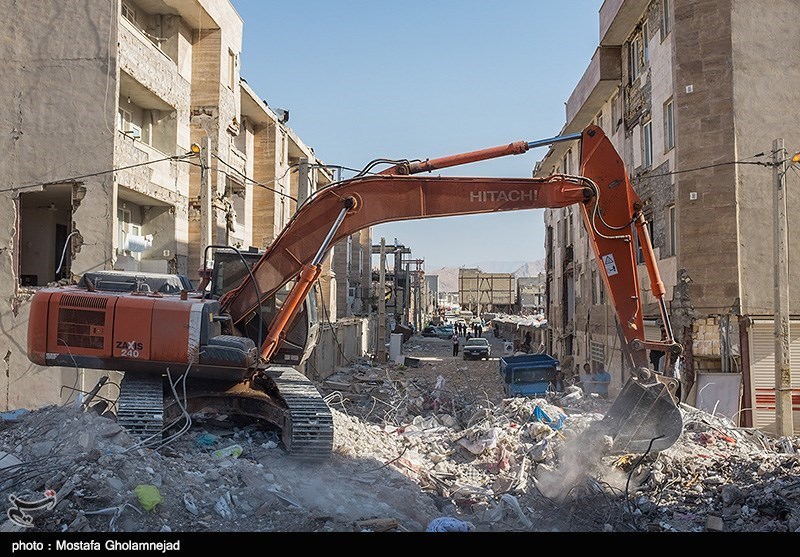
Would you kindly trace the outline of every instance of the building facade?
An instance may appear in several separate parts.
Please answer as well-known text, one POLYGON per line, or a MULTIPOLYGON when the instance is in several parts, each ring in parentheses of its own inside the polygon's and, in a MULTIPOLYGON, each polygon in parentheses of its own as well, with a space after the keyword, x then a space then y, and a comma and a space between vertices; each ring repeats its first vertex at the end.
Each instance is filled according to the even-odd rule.
POLYGON ((459 268, 458 284, 459 288, 458 297, 462 310, 472 311, 477 318, 484 312, 496 312, 513 313, 517 304, 516 291, 516 280, 513 273, 485 273, 479 269, 459 268))
POLYGON ((0 349, 5 357, 0 378, 0 408, 29 408, 56 402, 75 395, 61 386, 90 389, 95 382, 77 369, 41 368, 30 363, 25 355, 29 302, 35 289, 57 281, 68 282, 87 271, 105 269, 181 273, 196 281, 209 244, 266 248, 296 210, 298 197, 332 181, 332 176, 286 124, 286 112, 269 108, 239 76, 243 22, 228 0, 166 0, 162 2, 89 0, 47 4, 47 17, 43 17, 42 3, 0 0, 0 5, 13 23, 6 24, 0 88, 8 102, 0 110, 11 129, 2 138, 0 225, 0 290, 0 349), (302 161, 311 170, 301 177, 302 161), (192 154, 193 145, 200 147, 201 154, 192 154))
MULTIPOLYGON (((776 182, 771 165, 773 142, 780 137, 794 153, 800 143, 800 132, 794 118, 800 98, 800 68, 783 63, 797 56, 796 33, 784 15, 797 7, 792 1, 696 0, 606 0, 599 11, 600 43, 586 71, 567 102, 564 133, 578 132, 591 123, 601 126, 623 157, 633 185, 642 201, 666 294, 670 320, 684 351, 681 374, 683 399, 701 405, 728 399, 734 401, 731 416, 741 423, 769 429, 775 426, 774 336, 767 338, 772 326, 774 301, 773 274, 773 194, 776 182), (722 372, 730 387, 709 387, 705 396, 698 393, 704 385, 721 384, 722 372)), ((609 307, 577 206, 545 211, 548 320, 551 352, 575 365, 601 361, 614 373, 612 388, 618 390, 626 377, 626 362, 621 349, 613 309, 609 307)), ((537 177, 555 172, 580 173, 578 143, 555 144, 534 170, 537 177)), ((659 315, 643 264, 639 268, 648 339, 659 340, 659 315)), ((797 261, 799 247, 797 227, 789 227, 789 261, 797 261)), ((800 197, 788 187, 788 215, 798 214, 800 197)), ((800 279, 798 265, 789 266, 789 285, 800 279)), ((790 311, 798 311, 799 296, 790 292, 790 311)), ((793 385, 800 385, 800 366, 793 364, 793 385)), ((794 337, 791 350, 800 350, 794 337)), ((789 186, 796 175, 788 173, 789 186)))

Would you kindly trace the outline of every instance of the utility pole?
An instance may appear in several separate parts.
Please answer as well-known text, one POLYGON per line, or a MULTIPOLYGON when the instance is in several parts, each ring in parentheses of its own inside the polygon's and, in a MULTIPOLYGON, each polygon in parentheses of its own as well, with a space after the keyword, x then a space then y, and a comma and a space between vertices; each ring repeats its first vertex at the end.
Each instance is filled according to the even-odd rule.
POLYGON ((306 156, 299 159, 298 174, 298 193, 297 195, 298 199, 297 204, 298 208, 310 195, 310 171, 309 160, 306 156))
POLYGON ((386 363, 387 358, 386 347, 386 310, 385 289, 386 267, 386 249, 385 238, 381 238, 380 246, 378 300, 377 348, 376 353, 377 361, 381 364, 386 363))
POLYGON ((200 260, 202 265, 203 255, 203 251, 208 246, 214 243, 211 236, 212 232, 212 207, 211 180, 211 155, 210 138, 208 136, 201 138, 200 165, 201 163, 200 198, 200 260))
POLYGON ((420 264, 422 260, 417 260, 415 279, 416 292, 415 295, 415 323, 414 323, 416 331, 420 331, 422 327, 421 323, 422 321, 422 286, 420 264))
POLYGON ((787 165, 783 139, 776 139, 773 143, 773 175, 775 184, 774 203, 774 308, 775 346, 775 406, 777 434, 781 436, 793 436, 790 345, 788 262, 787 252, 788 248, 785 179, 787 165))

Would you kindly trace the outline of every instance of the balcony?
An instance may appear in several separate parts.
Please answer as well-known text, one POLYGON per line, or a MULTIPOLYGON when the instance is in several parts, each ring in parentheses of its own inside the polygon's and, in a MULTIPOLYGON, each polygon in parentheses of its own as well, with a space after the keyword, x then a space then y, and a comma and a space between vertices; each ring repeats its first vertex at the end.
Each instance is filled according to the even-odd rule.
MULTIPOLYGON (((605 102, 609 100, 616 88, 620 85, 622 77, 622 67, 621 48, 617 46, 613 47, 606 47, 600 46, 595 52, 589 65, 567 101, 566 112, 566 123, 559 134, 563 135, 582 131, 586 126, 590 124, 605 102)), ((574 148, 574 142, 561 142, 552 145, 544 158, 537 163, 534 176, 541 176, 549 174, 551 166, 558 165, 568 149, 574 148)))
POLYGON ((189 177, 188 165, 176 161, 160 160, 166 158, 165 154, 135 138, 118 131, 114 154, 115 168, 136 165, 142 165, 137 167, 118 171, 118 180, 120 184, 132 190, 154 197, 167 204, 176 204, 182 198, 188 196, 189 177), (152 161, 161 161, 148 164, 152 161))
POLYGON ((621 56, 621 47, 604 47, 600 46, 595 52, 589 65, 567 101, 567 125, 564 132, 569 133, 581 131, 590 123, 620 84, 622 79, 621 56))
POLYGON ((189 107, 191 91, 190 83, 178 74, 178 65, 130 22, 122 17, 119 27, 119 61, 121 70, 130 76, 143 87, 162 100, 167 105, 173 108, 189 107))
POLYGON ((651 0, 604 0, 599 12, 600 28, 600 46, 618 46, 622 45, 642 18, 651 0))

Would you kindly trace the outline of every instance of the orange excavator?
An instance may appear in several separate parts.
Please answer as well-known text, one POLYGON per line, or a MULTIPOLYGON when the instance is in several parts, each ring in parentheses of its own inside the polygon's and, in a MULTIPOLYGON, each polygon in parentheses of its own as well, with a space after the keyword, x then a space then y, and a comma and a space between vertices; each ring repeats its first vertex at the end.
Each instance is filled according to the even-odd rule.
POLYGON ((332 245, 356 231, 385 222, 578 205, 601 274, 614 307, 620 331, 633 371, 600 424, 602 434, 612 437, 615 452, 659 451, 673 444, 684 428, 675 393, 679 384, 667 367, 662 375, 648 368, 647 350, 661 350, 673 362, 681 355, 681 346, 675 341, 664 299, 665 292, 656 263, 640 201, 630 183, 622 159, 600 127, 589 126, 583 132, 530 142, 525 141, 426 161, 375 161, 353 178, 337 182, 312 194, 264 253, 243 252, 224 246, 208 246, 217 249, 208 283, 192 291, 179 286, 169 287, 149 276, 110 276, 111 272, 87 273, 76 286, 38 290, 32 301, 28 333, 28 356, 33 363, 46 366, 73 366, 124 372, 116 413, 119 423, 141 438, 153 437, 197 412, 211 411, 259 418, 277 427, 288 453, 307 460, 329 457, 333 444, 333 413, 312 382, 298 370, 317 339, 316 281, 332 245), (524 152, 561 141, 580 141, 580 175, 555 174, 544 178, 467 177, 418 174, 524 152), (653 295, 658 303, 667 338, 646 340, 635 252, 635 237, 640 244, 653 295), (392 165, 379 173, 369 172, 379 162, 392 165))

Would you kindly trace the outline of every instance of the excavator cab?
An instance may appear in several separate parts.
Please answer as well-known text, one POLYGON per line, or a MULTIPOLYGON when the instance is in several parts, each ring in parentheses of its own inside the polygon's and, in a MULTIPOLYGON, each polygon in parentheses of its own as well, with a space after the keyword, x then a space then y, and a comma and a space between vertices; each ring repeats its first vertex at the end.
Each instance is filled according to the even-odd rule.
MULTIPOLYGON (((287 329, 282 343, 270 360, 272 364, 292 366, 298 366, 307 360, 318 340, 320 326, 319 303, 319 293, 316 284, 305 300, 295 320, 287 329)), ((210 297, 218 300, 226 293, 240 286, 254 264, 263 256, 263 252, 252 249, 248 251, 219 250, 215 253, 209 293, 210 297)), ((238 334, 252 339, 257 346, 261 346, 268 333, 270 324, 282 305, 295 281, 290 281, 273 296, 266 299, 261 303, 261 313, 253 312, 249 318, 235 325, 238 334)), ((250 281, 250 287, 257 288, 256 282, 250 281)))

